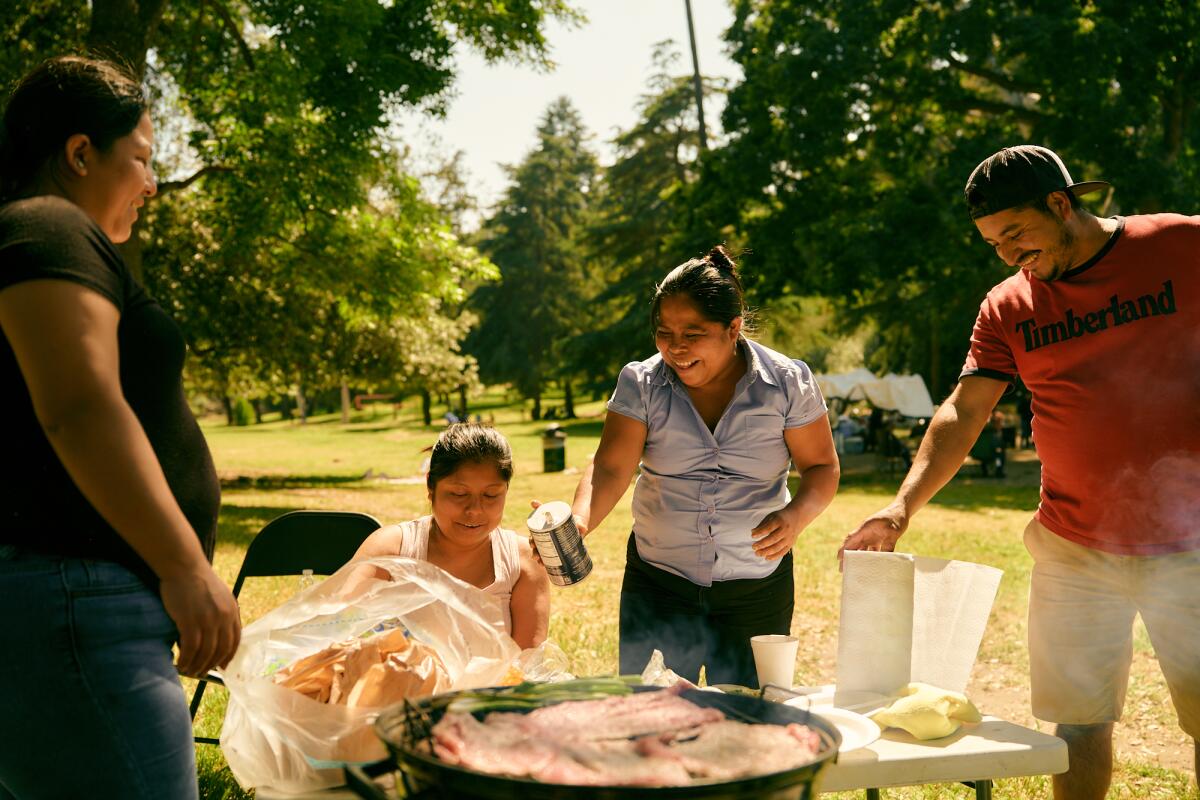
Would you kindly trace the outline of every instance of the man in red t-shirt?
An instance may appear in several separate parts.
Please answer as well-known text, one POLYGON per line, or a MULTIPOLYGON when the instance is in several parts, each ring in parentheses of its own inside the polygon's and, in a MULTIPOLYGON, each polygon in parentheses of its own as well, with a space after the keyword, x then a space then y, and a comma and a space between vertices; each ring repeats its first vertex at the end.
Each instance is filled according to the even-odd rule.
POLYGON ((1033 432, 1042 465, 1041 501, 1024 539, 1033 558, 1029 626, 1032 700, 1035 717, 1054 723, 1069 747, 1070 771, 1054 778, 1055 797, 1103 798, 1112 777, 1112 725, 1121 715, 1131 659, 1133 619, 1140 612, 1154 645, 1184 731, 1194 739, 1200 736, 1200 217, 1165 214, 1100 219, 1082 208, 1077 197, 1108 185, 1101 181, 1074 183, 1058 156, 1043 147, 1026 145, 1001 149, 974 169, 964 192, 970 215, 985 242, 1018 272, 992 289, 982 303, 958 386, 933 418, 912 467, 891 504, 862 523, 843 543, 843 549, 892 550, 912 517, 955 474, 1007 386, 1019 375, 1032 394, 1033 432))

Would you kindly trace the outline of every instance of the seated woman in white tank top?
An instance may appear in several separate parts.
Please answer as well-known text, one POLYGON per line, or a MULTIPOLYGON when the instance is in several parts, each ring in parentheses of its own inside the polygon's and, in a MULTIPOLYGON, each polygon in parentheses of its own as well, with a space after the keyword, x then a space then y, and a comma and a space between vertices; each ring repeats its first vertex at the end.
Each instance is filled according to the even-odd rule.
POLYGON ((453 424, 441 434, 432 449, 427 484, 432 515, 387 526, 372 533, 355 553, 354 560, 380 556, 403 556, 428 561, 461 580, 478 587, 499 600, 503 608, 507 631, 521 648, 535 647, 547 637, 549 611, 549 583, 546 571, 534 560, 527 538, 499 527, 513 470, 510 446, 497 430, 476 424, 453 424))

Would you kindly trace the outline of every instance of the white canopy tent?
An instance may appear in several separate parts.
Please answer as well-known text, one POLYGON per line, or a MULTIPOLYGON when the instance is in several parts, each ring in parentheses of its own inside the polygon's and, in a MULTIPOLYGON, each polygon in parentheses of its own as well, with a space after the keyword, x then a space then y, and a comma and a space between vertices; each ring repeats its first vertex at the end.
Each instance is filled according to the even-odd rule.
POLYGON ((930 418, 934 412, 932 399, 924 382, 920 375, 898 375, 891 373, 880 378, 866 369, 861 368, 845 373, 815 375, 819 386, 827 401, 837 398, 850 402, 864 399, 880 409, 897 411, 904 416, 916 418, 930 418))

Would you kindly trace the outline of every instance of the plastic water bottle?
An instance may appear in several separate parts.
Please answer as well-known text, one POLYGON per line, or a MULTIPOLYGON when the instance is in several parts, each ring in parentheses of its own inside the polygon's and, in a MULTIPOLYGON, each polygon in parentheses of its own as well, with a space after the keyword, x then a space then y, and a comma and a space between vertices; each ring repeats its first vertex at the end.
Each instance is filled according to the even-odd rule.
POLYGON ((303 569, 298 581, 299 587, 299 592, 303 592, 315 585, 314 569, 303 569))

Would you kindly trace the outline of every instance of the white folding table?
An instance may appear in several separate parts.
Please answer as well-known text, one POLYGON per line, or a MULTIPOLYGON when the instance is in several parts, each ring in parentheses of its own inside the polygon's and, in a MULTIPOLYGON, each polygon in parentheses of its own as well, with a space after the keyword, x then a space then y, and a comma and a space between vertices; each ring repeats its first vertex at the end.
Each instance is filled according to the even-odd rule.
POLYGON ((1066 743, 1060 738, 1035 731, 995 717, 985 716, 982 722, 965 726, 949 737, 923 742, 898 729, 888 729, 871 745, 839 755, 837 763, 826 768, 819 778, 818 791, 827 792, 865 789, 870 800, 878 799, 880 788, 938 783, 965 783, 974 787, 978 800, 990 800, 993 780, 1023 776, 1056 774, 1066 771, 1068 764, 1066 743))

